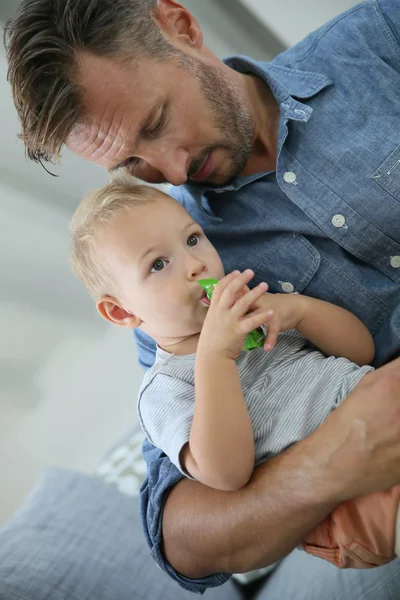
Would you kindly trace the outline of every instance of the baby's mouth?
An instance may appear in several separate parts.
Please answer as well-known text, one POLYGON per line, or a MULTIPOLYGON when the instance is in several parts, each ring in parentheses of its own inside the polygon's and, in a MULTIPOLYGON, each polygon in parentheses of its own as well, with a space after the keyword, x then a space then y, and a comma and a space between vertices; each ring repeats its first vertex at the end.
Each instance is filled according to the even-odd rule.
POLYGON ((201 298, 201 301, 204 305, 209 306, 210 306, 210 301, 207 296, 207 293, 204 289, 203 294, 201 298))

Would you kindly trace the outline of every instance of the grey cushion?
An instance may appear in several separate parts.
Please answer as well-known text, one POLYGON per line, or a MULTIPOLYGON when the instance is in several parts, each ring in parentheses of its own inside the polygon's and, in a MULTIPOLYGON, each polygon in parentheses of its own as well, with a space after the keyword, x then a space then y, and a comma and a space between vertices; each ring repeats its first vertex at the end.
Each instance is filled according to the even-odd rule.
MULTIPOLYGON (((0 600, 7 600, 177 600, 196 597, 176 586, 155 564, 144 541, 140 525, 137 500, 123 495, 113 488, 94 478, 65 470, 48 470, 44 475, 23 506, 17 513, 0 531, 0 600)), ((220 588, 206 592, 205 597, 210 600, 239 600, 243 598, 236 585, 230 582, 220 588)))
POLYGON ((346 569, 338 569, 330 563, 295 549, 291 554, 282 561, 269 577, 256 596, 256 600, 400 600, 400 559, 378 568, 366 570, 346 569))

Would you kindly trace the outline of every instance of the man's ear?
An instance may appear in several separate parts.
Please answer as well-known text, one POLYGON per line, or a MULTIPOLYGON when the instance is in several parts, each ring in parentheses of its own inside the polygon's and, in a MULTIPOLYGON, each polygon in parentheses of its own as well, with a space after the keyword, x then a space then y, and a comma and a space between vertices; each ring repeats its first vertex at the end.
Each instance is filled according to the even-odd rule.
POLYGON ((142 324, 142 320, 126 310, 121 306, 115 298, 109 297, 103 297, 95 304, 99 313, 104 319, 121 327, 133 329, 137 328, 142 324))
POLYGON ((183 6, 173 0, 158 0, 154 17, 160 28, 164 34, 175 47, 180 43, 184 45, 188 45, 196 49, 200 50, 203 44, 203 34, 200 26, 192 14, 183 6))

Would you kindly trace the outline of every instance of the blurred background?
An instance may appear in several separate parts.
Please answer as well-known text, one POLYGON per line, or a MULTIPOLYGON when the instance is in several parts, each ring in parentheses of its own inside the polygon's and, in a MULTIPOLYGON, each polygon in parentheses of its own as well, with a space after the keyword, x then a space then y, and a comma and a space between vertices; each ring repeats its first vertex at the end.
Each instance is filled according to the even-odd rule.
MULTIPOLYGON (((136 363, 136 352, 131 333, 107 326, 98 316, 86 292, 70 271, 68 264, 68 223, 77 204, 86 190, 105 184, 108 178, 102 169, 81 160, 64 151, 61 166, 53 169, 60 177, 51 177, 39 165, 26 162, 22 143, 16 139, 19 127, 6 78, 7 66, 2 44, 0 50, 0 483, 1 488, 0 524, 5 521, 24 498, 44 467, 57 465, 89 472, 95 468, 104 452, 136 424, 136 393, 143 374, 136 363)), ((219 57, 241 53, 263 60, 268 60, 332 17, 357 3, 351 0, 246 0, 181 0, 203 27, 206 43, 219 57)), ((0 24, 15 12, 19 0, 0 0, 0 24)))

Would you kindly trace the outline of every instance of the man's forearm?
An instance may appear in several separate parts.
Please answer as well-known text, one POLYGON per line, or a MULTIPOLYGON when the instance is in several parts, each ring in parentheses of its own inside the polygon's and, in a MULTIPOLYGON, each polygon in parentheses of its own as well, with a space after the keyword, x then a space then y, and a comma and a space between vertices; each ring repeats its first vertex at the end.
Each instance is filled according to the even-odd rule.
POLYGON ((240 490, 233 492, 223 492, 209 488, 193 481, 183 480, 171 491, 164 510, 163 525, 164 550, 166 557, 176 570, 188 577, 202 577, 215 572, 243 572, 271 564, 287 555, 339 502, 336 498, 329 499, 325 492, 321 493, 319 479, 323 480, 323 474, 318 475, 318 466, 313 481, 310 475, 312 456, 308 456, 309 442, 305 441, 257 468, 248 484, 240 490))

